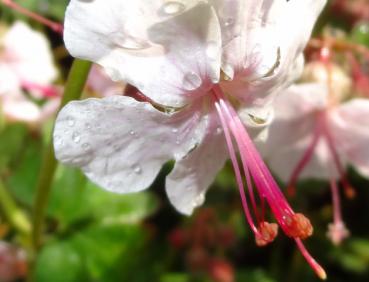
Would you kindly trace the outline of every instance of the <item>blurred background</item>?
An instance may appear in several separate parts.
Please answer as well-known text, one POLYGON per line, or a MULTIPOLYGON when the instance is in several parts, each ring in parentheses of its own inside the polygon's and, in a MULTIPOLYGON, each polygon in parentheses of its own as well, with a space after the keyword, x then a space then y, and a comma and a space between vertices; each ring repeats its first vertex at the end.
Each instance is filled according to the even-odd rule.
MULTIPOLYGON (((32 250, 28 231, 38 178, 41 168, 42 155, 49 141, 56 109, 50 106, 51 102, 58 104, 72 60, 65 49, 60 33, 2 4, 0 8, 0 69, 5 56, 4 38, 15 23, 21 21, 47 39, 57 73, 42 89, 36 85, 22 85, 21 93, 9 102, 4 94, 0 94, 0 210, 0 281, 23 281, 54 282, 94 281, 109 282, 125 281, 140 282, 154 281, 163 282, 229 282, 236 281, 259 282, 311 282, 319 280, 310 269, 292 241, 281 234, 272 245, 262 248, 255 246, 254 236, 245 221, 232 169, 229 163, 220 173, 208 193, 205 204, 190 217, 179 214, 170 206, 164 191, 164 179, 173 166, 167 163, 149 191, 128 195, 115 195, 103 191, 87 180, 79 170, 58 165, 47 208, 46 231, 44 243, 37 256, 32 250), (19 101, 30 103, 13 111, 19 101)), ((336 246, 326 237, 327 225, 331 222, 332 208, 329 182, 313 180, 299 182, 296 196, 290 199, 291 205, 309 217, 314 226, 314 235, 305 242, 308 249, 327 271, 329 281, 369 281, 369 181, 358 175, 353 168, 349 168, 348 178, 356 192, 356 197, 349 199, 342 197, 342 208, 344 220, 351 234, 340 246, 336 246)), ((324 35, 340 39, 347 43, 369 48, 369 2, 365 0, 331 0, 327 6, 318 23, 314 36, 319 39, 324 35)), ((28 0, 15 2, 26 8, 55 22, 62 22, 68 0, 28 0)), ((84 95, 102 97, 112 92, 123 91, 124 85, 113 84, 98 68, 94 67, 84 95)), ((360 91, 369 94, 368 84, 362 83, 369 75, 369 60, 363 59, 358 62, 361 78, 360 91)), ((346 71, 354 84, 358 82, 351 72, 346 71)), ((308 59, 315 48, 307 47, 308 59)), ((26 41, 21 47, 27 49, 26 41)), ((0 83, 7 81, 0 78, 0 83)))

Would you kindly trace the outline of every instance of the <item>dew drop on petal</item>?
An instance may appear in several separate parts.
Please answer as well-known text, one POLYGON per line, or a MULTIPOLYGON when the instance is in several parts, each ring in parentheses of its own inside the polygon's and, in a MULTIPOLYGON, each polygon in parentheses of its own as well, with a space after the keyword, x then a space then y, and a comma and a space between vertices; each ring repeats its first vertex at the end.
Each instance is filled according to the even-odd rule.
POLYGON ((172 131, 173 133, 177 133, 178 131, 178 129, 177 128, 173 128, 172 131))
POLYGON ((193 206, 196 207, 197 207, 203 204, 205 200, 205 195, 204 193, 200 193, 193 201, 193 206))
POLYGON ((142 168, 138 165, 137 164, 133 166, 133 170, 135 174, 141 174, 142 172, 142 168))
POLYGON ((64 143, 61 137, 59 136, 54 136, 54 143, 56 147, 59 147, 63 145, 64 143))
POLYGON ((180 13, 185 9, 185 5, 179 2, 174 1, 170 1, 170 2, 165 3, 159 11, 159 14, 162 15, 175 15, 180 13))
POLYGON ((183 79, 183 87, 187 90, 191 91, 196 89, 200 87, 202 83, 202 79, 195 73, 194 72, 190 72, 186 74, 183 79))
POLYGON ((131 130, 129 133, 131 136, 135 135, 135 131, 131 130))
POLYGON ((219 48, 216 42, 215 41, 211 41, 210 43, 209 41, 206 50, 206 55, 211 59, 217 59, 219 55, 219 48))
POLYGON ((78 132, 74 132, 72 135, 72 139, 75 143, 79 143, 81 139, 81 137, 79 133, 78 132))
POLYGON ((83 146, 82 147, 84 151, 88 151, 91 147, 89 143, 85 143, 81 145, 83 146))
POLYGON ((224 25, 225 27, 229 27, 233 25, 234 25, 235 22, 233 18, 228 18, 224 20, 224 25))
POLYGON ((67 121, 68 126, 73 127, 75 125, 75 121, 74 118, 70 117, 69 118, 68 116, 67 121))

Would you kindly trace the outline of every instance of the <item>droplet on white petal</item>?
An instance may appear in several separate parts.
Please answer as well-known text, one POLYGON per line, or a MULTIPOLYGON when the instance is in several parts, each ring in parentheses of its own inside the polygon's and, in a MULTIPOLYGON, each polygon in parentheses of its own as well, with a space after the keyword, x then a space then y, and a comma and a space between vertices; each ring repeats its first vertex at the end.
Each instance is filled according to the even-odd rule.
POLYGON ((67 121, 68 126, 73 127, 75 125, 75 121, 74 118, 70 117, 69 118, 68 116, 67 121))
POLYGON ((131 130, 129 133, 131 136, 135 135, 135 131, 131 130))
POLYGON ((195 73, 194 72, 190 72, 186 74, 183 79, 183 86, 186 90, 191 91, 196 89, 200 87, 202 83, 202 79, 195 73))
POLYGON ((216 42, 215 41, 211 41, 210 43, 209 41, 206 50, 206 54, 209 58, 214 60, 217 59, 220 54, 219 53, 219 48, 216 42))
POLYGON ((63 145, 64 143, 61 137, 59 136, 54 136, 54 143, 56 147, 59 147, 63 145))
POLYGON ((72 138, 75 143, 79 143, 81 139, 81 137, 79 133, 78 132, 74 132, 72 135, 72 138))
POLYGON ((85 143, 81 145, 83 146, 82 147, 84 151, 88 151, 91 147, 89 143, 85 143))
POLYGON ((185 9, 185 5, 179 2, 174 1, 170 1, 170 2, 165 3, 159 11, 159 15, 164 15, 162 16, 169 15, 175 15, 180 13, 185 9))
POLYGON ((227 18, 226 20, 225 18, 224 25, 226 27, 230 27, 234 25, 235 21, 233 18, 227 18))
POLYGON ((204 193, 200 193, 193 201, 193 207, 197 207, 203 204, 205 200, 205 196, 204 193))
POLYGON ((137 164, 132 167, 135 174, 141 174, 142 172, 142 170, 141 166, 140 166, 137 164))

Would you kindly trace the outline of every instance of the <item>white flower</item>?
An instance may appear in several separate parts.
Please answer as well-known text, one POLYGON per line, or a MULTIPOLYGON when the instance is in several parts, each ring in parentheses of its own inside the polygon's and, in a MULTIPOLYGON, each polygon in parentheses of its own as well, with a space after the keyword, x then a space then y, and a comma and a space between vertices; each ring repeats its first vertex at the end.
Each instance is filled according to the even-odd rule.
POLYGON ((56 79, 57 71, 52 60, 52 53, 48 42, 43 34, 33 30, 22 22, 15 22, 0 38, 0 96, 2 107, 2 111, 8 121, 21 121, 33 125, 39 124, 55 112, 58 107, 60 100, 60 91, 50 84, 56 79), (51 98, 42 106, 40 106, 25 95, 24 90, 28 91, 35 99, 51 98))
MULTIPOLYGON (((87 176, 107 190, 122 193, 139 191, 146 188, 152 183, 163 164, 172 159, 176 161, 174 168, 166 180, 166 190, 172 204, 182 213, 189 214, 204 201, 205 192, 228 157, 227 146, 234 167, 247 219, 256 236, 257 244, 264 245, 273 241, 276 235, 276 226, 259 217, 257 209, 253 206, 256 225, 248 206, 242 181, 242 173, 250 184, 253 177, 258 194, 267 200, 278 222, 287 235, 296 239, 300 248, 304 248, 300 239, 311 235, 312 228, 309 221, 302 215, 294 213, 284 198, 251 141, 237 113, 241 110, 248 125, 263 128, 271 119, 269 108, 275 91, 284 88, 298 76, 302 66, 302 51, 309 37, 313 25, 325 1, 321 0, 297 1, 251 0, 208 1, 190 0, 183 1, 143 0, 128 1, 118 0, 94 0, 90 1, 72 0, 67 10, 65 24, 65 43, 71 55, 96 62, 103 66, 113 79, 130 83, 146 96, 146 102, 140 102, 129 97, 118 96, 74 102, 66 106, 58 116, 54 134, 56 156, 62 162, 81 167, 87 176), (232 136, 237 144, 241 156, 243 171, 239 167, 233 146, 232 136)), ((324 276, 322 270, 304 249, 304 254, 319 275, 324 276)), ((254 202, 253 191, 250 185, 250 199, 254 202)))

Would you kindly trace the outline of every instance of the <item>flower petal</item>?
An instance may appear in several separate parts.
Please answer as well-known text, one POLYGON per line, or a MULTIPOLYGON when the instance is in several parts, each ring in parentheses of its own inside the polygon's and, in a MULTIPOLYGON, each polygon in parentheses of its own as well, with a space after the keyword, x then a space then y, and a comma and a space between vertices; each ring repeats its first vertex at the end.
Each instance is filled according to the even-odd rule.
POLYGON ((357 168, 360 173, 369 178, 369 99, 354 99, 344 104, 331 113, 330 118, 330 123, 329 125, 339 153, 346 160, 357 168))
POLYGON ((49 43, 46 38, 42 33, 33 30, 24 23, 22 22, 16 22, 5 35, 3 40, 5 57, 5 61, 8 65, 16 73, 19 78, 20 82, 29 82, 44 85, 50 84, 57 76, 57 70, 53 62, 52 55, 49 43))
POLYGON ((244 1, 238 0, 238 5, 242 7, 247 5, 248 9, 239 11, 247 11, 247 15, 239 13, 234 17, 235 29, 233 39, 224 47, 223 62, 223 72, 238 82, 229 86, 238 88, 238 91, 229 93, 237 96, 250 106, 250 100, 258 106, 268 103, 265 98, 272 98, 270 94, 277 92, 289 86, 300 74, 302 70, 302 52, 310 36, 312 28, 326 1, 322 0, 294 1, 278 1, 266 0, 244 1))
POLYGON ((166 191, 171 202, 179 212, 190 215, 195 207, 202 205, 205 199, 205 193, 214 179, 216 175, 223 166, 225 161, 228 157, 223 134, 218 122, 218 119, 215 112, 211 112, 208 118, 209 122, 206 130, 206 134, 202 142, 192 151, 182 159, 177 161, 173 170, 166 178, 166 191))
POLYGON ((166 114, 157 110, 148 103, 143 103, 126 96, 111 96, 101 99, 91 99, 69 103, 58 115, 54 132, 54 145, 57 159, 64 163, 80 167, 90 179, 109 191, 123 193, 139 191, 148 187, 153 181, 164 163, 171 159, 182 159, 196 144, 200 143, 204 134, 206 121, 201 119, 202 107, 195 105, 175 114, 166 114))
MULTIPOLYGON (((327 104, 327 88, 324 84, 310 83, 306 83, 292 86, 279 95, 275 101, 274 108, 275 117, 269 128, 269 137, 265 144, 259 144, 260 151, 267 160, 274 172, 284 181, 288 181, 297 165, 313 140, 313 136, 317 122, 317 112, 325 108, 327 104)), ((314 152, 310 161, 304 169, 301 175, 302 179, 310 177, 326 179, 328 176, 327 163, 331 161, 329 152, 324 142, 319 142, 314 152)))
POLYGON ((65 29, 65 38, 66 46, 73 56, 94 61, 105 67, 109 75, 115 80, 125 81, 135 86, 143 93, 158 103, 169 106, 180 107, 200 95, 215 81, 219 80, 221 38, 219 24, 213 8, 201 0, 184 0, 170 1, 154 0, 150 1, 142 0, 129 1, 113 0, 102 0, 86 1, 72 0, 66 12, 65 29))

